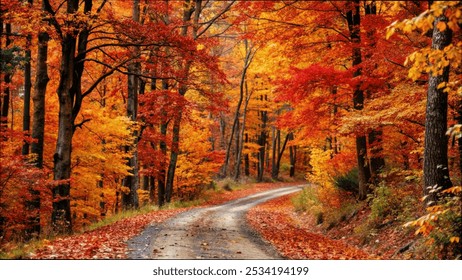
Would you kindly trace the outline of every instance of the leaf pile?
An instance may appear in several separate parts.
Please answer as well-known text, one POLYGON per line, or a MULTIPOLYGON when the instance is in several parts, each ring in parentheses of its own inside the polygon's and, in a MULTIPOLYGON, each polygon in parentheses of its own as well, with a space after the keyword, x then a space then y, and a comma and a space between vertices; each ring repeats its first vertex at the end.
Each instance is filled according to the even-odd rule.
POLYGON ((285 196, 254 207, 248 213, 247 218, 251 226, 256 230, 267 240, 273 244, 282 255, 290 259, 311 259, 332 260, 337 259, 341 260, 362 259, 372 259, 373 257, 365 252, 355 247, 346 244, 340 240, 334 240, 320 234, 314 233, 298 225, 291 217, 294 210, 289 196, 285 196))

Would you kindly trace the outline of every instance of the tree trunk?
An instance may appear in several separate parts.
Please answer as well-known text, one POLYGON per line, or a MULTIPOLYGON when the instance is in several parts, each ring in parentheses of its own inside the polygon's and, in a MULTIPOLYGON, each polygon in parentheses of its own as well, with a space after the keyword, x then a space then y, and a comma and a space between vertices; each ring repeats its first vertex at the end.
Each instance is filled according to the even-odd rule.
MULTIPOLYGON (((289 175, 290 177, 294 177, 295 175, 295 170, 297 154, 296 146, 292 145, 290 146, 289 147, 290 165, 290 170, 289 175)), ((288 140, 294 140, 294 136, 293 133, 290 133, 290 139, 288 140)))
MULTIPOLYGON (((382 139, 383 131, 380 127, 373 130, 369 133, 368 145, 369 144, 371 154, 370 163, 370 171, 372 180, 377 180, 378 173, 382 171, 385 166, 385 162, 384 158, 382 154, 383 149, 382 144, 382 139)), ((366 34, 371 42, 369 46, 368 45, 369 50, 365 55, 365 59, 368 60, 372 57, 372 55, 376 48, 375 47, 376 43, 373 36, 375 30, 368 30, 366 34)), ((375 0, 365 5, 365 12, 366 16, 373 16, 377 15, 377 9, 375 0)))
MULTIPOLYGON (((359 66, 362 62, 360 43, 361 43, 360 32, 360 0, 354 0, 353 3, 354 7, 346 13, 351 42, 353 46, 352 61, 352 67, 357 67, 353 74, 353 77, 359 77, 361 74, 361 69, 359 66)), ((356 149, 358 168, 359 190, 359 199, 364 200, 369 192, 368 185, 370 178, 370 172, 367 163, 367 140, 365 135, 356 135, 356 149)), ((353 95, 354 110, 362 110, 364 106, 364 94, 359 85, 355 89, 353 95)))
POLYGON ((147 178, 149 181, 149 197, 150 203, 154 203, 155 199, 155 177, 153 176, 148 176, 147 178))
POLYGON ((33 113, 32 134, 32 138, 36 140, 31 145, 31 153, 36 154, 35 162, 35 166, 39 168, 43 167, 44 134, 45 126, 45 98, 47 86, 49 79, 47 69, 48 45, 49 35, 45 32, 40 32, 38 36, 38 49, 37 56, 36 77, 33 98, 33 113))
MULTIPOLYGON (((248 153, 246 153, 244 157, 244 170, 245 176, 250 176, 250 158, 248 153)), ((245 143, 249 143, 249 139, 248 134, 247 132, 245 135, 245 143)))
MULTIPOLYGON (((60 69, 60 79, 58 88, 59 106, 59 114, 58 135, 54 157, 54 180, 59 181, 59 184, 53 188, 53 206, 52 219, 55 232, 71 232, 72 228, 70 202, 70 182, 69 182, 71 171, 71 154, 73 130, 73 97, 71 92, 71 88, 73 84, 74 61, 74 57, 76 49, 76 38, 71 34, 65 34, 61 44, 61 51, 62 55, 60 69)), ((68 14, 76 13, 78 0, 68 1, 68 14)))
MULTIPOLYGON (((27 49, 25 53, 25 58, 26 60, 24 72, 24 97, 23 102, 24 100, 23 107, 23 130, 28 137, 30 134, 30 118, 31 120, 30 114, 31 92, 31 52, 30 48, 32 39, 30 35, 28 35, 26 40, 27 44, 27 49)), ((22 155, 29 155, 30 145, 28 141, 24 141, 22 149, 22 155)), ((28 2, 31 4, 31 1, 28 2)))
MULTIPOLYGON (((435 195, 429 193, 429 188, 436 186, 441 187, 444 189, 451 187, 452 183, 449 176, 448 163, 447 148, 448 140, 446 135, 447 127, 447 117, 448 97, 443 88, 438 89, 438 85, 442 83, 447 83, 449 79, 449 65, 443 68, 442 74, 430 72, 427 96, 425 127, 424 152, 424 184, 423 189, 425 194, 429 194, 426 203, 437 200, 435 195)), ((450 28, 446 28, 443 32, 437 26, 439 22, 448 22, 447 16, 441 15, 435 19, 432 38, 432 50, 442 50, 451 43, 452 37, 452 32, 450 28)))
POLYGON ((280 130, 273 127, 273 131, 272 135, 273 139, 272 144, 272 170, 271 175, 273 179, 276 179, 278 175, 277 164, 277 159, 279 152, 280 148, 280 130))
MULTIPOLYGON (((160 168, 158 176, 158 206, 161 207, 165 204, 165 199, 166 177, 166 172, 167 166, 166 162, 167 154, 167 147, 166 140, 168 124, 166 113, 162 108, 161 116, 162 115, 161 123, 160 127, 160 131, 162 138, 159 144, 159 147, 162 153, 162 157, 159 162, 160 168)), ((166 91, 168 88, 168 83, 166 80, 162 80, 162 89, 166 91)), ((164 96, 165 100, 169 96, 164 96)))
MULTIPOLYGON (((267 122, 267 112, 265 111, 260 111, 261 119, 261 131, 258 139, 258 143, 260 146, 258 154, 257 182, 262 182, 264 173, 265 161, 266 146, 267 136, 266 128, 267 122)), ((260 98, 261 101, 265 101, 262 95, 260 98)))
MULTIPOLYGON (((54 157, 54 180, 58 181, 58 185, 53 188, 53 202, 52 221, 55 232, 72 232, 72 227, 70 201, 70 184, 71 166, 72 138, 76 127, 75 120, 81 108, 83 96, 81 87, 89 33, 89 28, 83 27, 78 34, 66 32, 62 32, 61 47, 61 52, 60 79, 57 92, 59 101, 59 112, 58 135, 54 157)), ((79 0, 69 0, 67 3, 67 14, 72 15, 77 12, 79 4, 79 0)), ((84 3, 84 13, 90 13, 92 8, 92 0, 86 0, 84 3)))
MULTIPOLYGON (((241 163, 242 153, 244 146, 244 138, 246 123, 247 112, 249 101, 250 103, 251 95, 248 91, 247 82, 245 82, 245 89, 246 95, 243 112, 242 129, 241 127, 240 133, 237 138, 238 138, 237 145, 237 153, 236 160, 235 175, 234 180, 236 181, 239 179, 241 171, 241 163)), ((248 176, 248 172, 246 172, 246 176, 248 176)))
MULTIPOLYGON (((1 104, 0 125, 0 129, 3 129, 2 130, 7 128, 8 121, 8 117, 10 101, 10 90, 11 76, 7 68, 6 71, 4 75, 4 80, 3 99, 0 98, 1 100, 1 104)), ((6 36, 5 45, 7 49, 11 44, 11 37, 10 39, 11 31, 11 24, 6 22, 5 27, 6 36)), ((3 21, 2 23, 2 30, 3 28, 3 21)))
POLYGON ((170 203, 173 193, 174 179, 179 152, 180 126, 182 117, 182 113, 181 109, 179 113, 175 116, 172 133, 172 144, 170 156, 170 160, 167 174, 166 189, 166 202, 170 203))
POLYGON ((370 167, 371 179, 376 180, 378 175, 383 169, 385 166, 385 162, 384 158, 382 154, 383 149, 382 146, 382 137, 383 133, 382 129, 375 129, 369 133, 369 140, 368 138, 371 155, 370 162, 370 167))
MULTIPOLYGON (((126 151, 133 150, 131 157, 128 162, 128 164, 132 171, 132 174, 128 176, 124 179, 124 186, 129 189, 129 193, 123 192, 122 195, 122 204, 124 209, 139 208, 139 200, 137 192, 139 188, 139 173, 138 150, 138 131, 134 132, 135 139, 133 145, 130 147, 126 147, 126 151)), ((128 87, 127 110, 127 115, 133 122, 137 122, 138 104, 139 79, 137 75, 140 71, 140 66, 138 62, 133 62, 128 65, 128 70, 130 74, 128 74, 128 87)), ((132 17, 133 21, 138 22, 140 21, 140 11, 139 0, 133 0, 132 17)), ((140 49, 139 48, 135 47, 133 51, 137 57, 140 49)))
MULTIPOLYGON (((32 39, 30 35, 28 35, 26 40, 27 44, 27 49, 25 54, 26 58, 26 62, 24 72, 24 96, 23 119, 23 130, 29 137, 30 133, 30 114, 31 92, 32 85, 31 76, 31 41, 32 39)), ((40 232, 40 193, 31 186, 29 191, 32 198, 26 202, 26 208, 30 214, 30 216, 28 219, 28 228, 26 231, 26 238, 29 239, 39 236, 40 232)), ((28 141, 24 141, 22 149, 22 155, 26 156, 29 155, 30 145, 28 141)), ((32 5, 32 0, 29 0, 28 3, 32 5)))

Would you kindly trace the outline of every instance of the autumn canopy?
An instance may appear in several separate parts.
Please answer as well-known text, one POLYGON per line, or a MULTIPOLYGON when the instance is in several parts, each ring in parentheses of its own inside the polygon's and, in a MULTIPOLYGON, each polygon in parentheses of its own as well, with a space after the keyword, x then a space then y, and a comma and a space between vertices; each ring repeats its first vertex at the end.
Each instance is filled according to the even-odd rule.
MULTIPOLYGON (((397 187, 412 181, 420 186, 413 193, 434 207, 422 214, 444 215, 454 204, 440 202, 443 197, 459 197, 462 172, 462 124, 461 49, 462 1, 266 1, 144 0, 122 1, 90 0, 2 0, 0 10, 0 243, 16 239, 27 240, 48 233, 70 233, 119 212, 151 204, 161 207, 173 202, 201 199, 205 191, 216 187, 216 182, 225 178, 237 181, 252 178, 259 182, 293 178, 306 179, 319 187, 317 196, 325 207, 340 207, 345 199, 366 200, 377 194, 376 187, 388 185, 397 196, 406 189, 397 187)), ((429 235, 432 230, 427 215, 413 224, 429 235)), ((422 207, 421 201, 413 202, 416 208, 422 207)))

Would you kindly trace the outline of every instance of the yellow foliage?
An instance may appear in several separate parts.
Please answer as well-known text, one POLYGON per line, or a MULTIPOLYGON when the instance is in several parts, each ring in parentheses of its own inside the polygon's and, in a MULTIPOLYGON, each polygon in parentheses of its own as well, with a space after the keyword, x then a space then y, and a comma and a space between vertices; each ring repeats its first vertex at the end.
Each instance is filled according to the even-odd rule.
POLYGON ((192 121, 183 124, 181 132, 180 154, 178 158, 176 173, 176 188, 175 193, 182 198, 190 199, 195 197, 202 188, 210 182, 213 175, 217 172, 221 165, 222 161, 222 153, 211 151, 211 144, 209 140, 211 136, 211 132, 208 128, 213 122, 209 119, 201 117, 201 113, 193 110, 192 117, 192 121))
POLYGON ((331 207, 340 207, 341 201, 339 190, 335 187, 333 179, 335 175, 336 171, 331 164, 332 150, 324 150, 317 148, 313 148, 311 151, 310 160, 310 164, 312 168, 311 172, 307 174, 307 179, 311 182, 319 186, 318 193, 318 197, 322 204, 331 207))
MULTIPOLYGON (((444 14, 448 18, 448 22, 440 21, 435 26, 441 31, 445 31, 448 27, 454 32, 459 32, 462 21, 462 13, 459 1, 435 1, 429 10, 410 20, 404 20, 400 22, 395 22, 388 27, 387 34, 387 39, 391 37, 397 30, 401 30, 405 33, 412 33, 419 29, 423 35, 432 29, 436 18, 444 14)), ((408 76, 413 80, 418 80, 422 74, 442 75, 444 68, 450 65, 452 68, 457 69, 460 67, 462 58, 462 50, 460 42, 456 44, 451 44, 443 50, 436 50, 429 47, 423 48, 418 51, 411 54, 406 60, 405 65, 412 63, 408 76)), ((441 85, 437 88, 446 92, 457 91, 456 87, 452 87, 449 85, 441 85)))

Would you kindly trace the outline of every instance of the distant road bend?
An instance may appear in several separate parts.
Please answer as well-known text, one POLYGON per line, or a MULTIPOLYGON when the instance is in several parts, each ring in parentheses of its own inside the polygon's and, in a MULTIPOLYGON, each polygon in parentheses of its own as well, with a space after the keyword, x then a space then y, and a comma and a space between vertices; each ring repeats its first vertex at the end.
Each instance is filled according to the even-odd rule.
POLYGON ((129 254, 128 259, 281 259, 282 257, 271 245, 263 240, 247 226, 245 215, 250 208, 266 201, 302 190, 304 185, 285 187, 262 192, 217 206, 195 209, 183 213, 161 224, 154 224, 149 226, 139 235, 128 241, 129 254))

